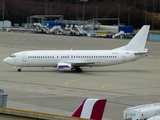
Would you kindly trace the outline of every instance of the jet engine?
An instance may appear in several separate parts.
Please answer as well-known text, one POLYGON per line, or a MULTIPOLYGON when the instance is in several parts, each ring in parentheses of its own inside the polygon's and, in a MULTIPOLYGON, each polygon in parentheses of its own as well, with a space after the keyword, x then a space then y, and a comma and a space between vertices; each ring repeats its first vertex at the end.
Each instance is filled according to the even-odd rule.
POLYGON ((58 63, 57 68, 58 70, 63 71, 67 71, 72 70, 72 65, 68 63, 58 63))

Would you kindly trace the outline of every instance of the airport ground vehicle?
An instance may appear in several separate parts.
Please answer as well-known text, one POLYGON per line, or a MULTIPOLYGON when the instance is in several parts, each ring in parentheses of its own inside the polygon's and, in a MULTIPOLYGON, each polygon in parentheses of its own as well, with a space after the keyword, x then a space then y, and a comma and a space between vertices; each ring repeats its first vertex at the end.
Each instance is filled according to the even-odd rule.
POLYGON ((128 108, 124 110, 123 115, 124 120, 147 120, 147 119, 156 115, 160 115, 160 103, 152 103, 154 104, 149 104, 137 106, 128 108))

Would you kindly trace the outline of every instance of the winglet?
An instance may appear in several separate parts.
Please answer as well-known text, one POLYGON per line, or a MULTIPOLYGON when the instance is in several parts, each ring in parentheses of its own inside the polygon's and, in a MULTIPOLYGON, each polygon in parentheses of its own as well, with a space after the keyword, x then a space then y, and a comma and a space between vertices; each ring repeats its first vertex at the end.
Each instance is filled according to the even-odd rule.
POLYGON ((105 99, 87 99, 83 101, 80 105, 74 112, 72 115, 72 117, 86 118, 89 119, 102 120, 102 118, 105 106, 107 100, 105 99))

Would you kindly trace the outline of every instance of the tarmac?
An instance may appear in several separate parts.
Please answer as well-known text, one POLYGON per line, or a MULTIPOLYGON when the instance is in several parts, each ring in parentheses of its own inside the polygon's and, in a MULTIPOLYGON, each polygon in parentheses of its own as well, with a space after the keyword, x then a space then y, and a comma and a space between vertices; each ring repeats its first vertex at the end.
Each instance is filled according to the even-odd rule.
POLYGON ((28 68, 22 68, 22 72, 18 72, 15 68, 4 63, 3 64, 3 59, 11 54, 15 52, 26 50, 46 49, 61 50, 71 49, 80 50, 96 50, 100 49, 103 50, 107 49, 111 49, 125 45, 130 41, 127 39, 115 39, 97 38, 87 37, 65 36, 52 35, 40 34, 18 33, 8 32, 0 32, 0 78, 0 89, 3 89, 5 94, 9 94, 8 95, 7 107, 25 110, 30 110, 40 112, 50 113, 70 116, 73 112, 85 98, 106 98, 107 102, 103 117, 104 120, 123 120, 123 110, 129 107, 134 106, 159 102, 160 98, 160 42, 148 41, 147 42, 146 46, 149 50, 148 56, 133 62, 112 66, 87 68, 83 68, 83 73, 69 72, 65 72, 57 71, 56 68, 36 68, 32 67, 28 68))

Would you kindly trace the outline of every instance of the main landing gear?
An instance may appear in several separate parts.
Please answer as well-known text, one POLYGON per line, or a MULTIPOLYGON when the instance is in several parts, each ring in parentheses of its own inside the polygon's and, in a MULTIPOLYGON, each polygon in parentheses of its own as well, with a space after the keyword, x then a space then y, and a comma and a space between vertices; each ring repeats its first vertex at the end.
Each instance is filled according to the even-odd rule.
POLYGON ((82 71, 83 70, 79 67, 75 67, 75 71, 79 72, 80 74, 82 71))
POLYGON ((17 71, 20 72, 22 71, 21 68, 18 68, 17 71))

